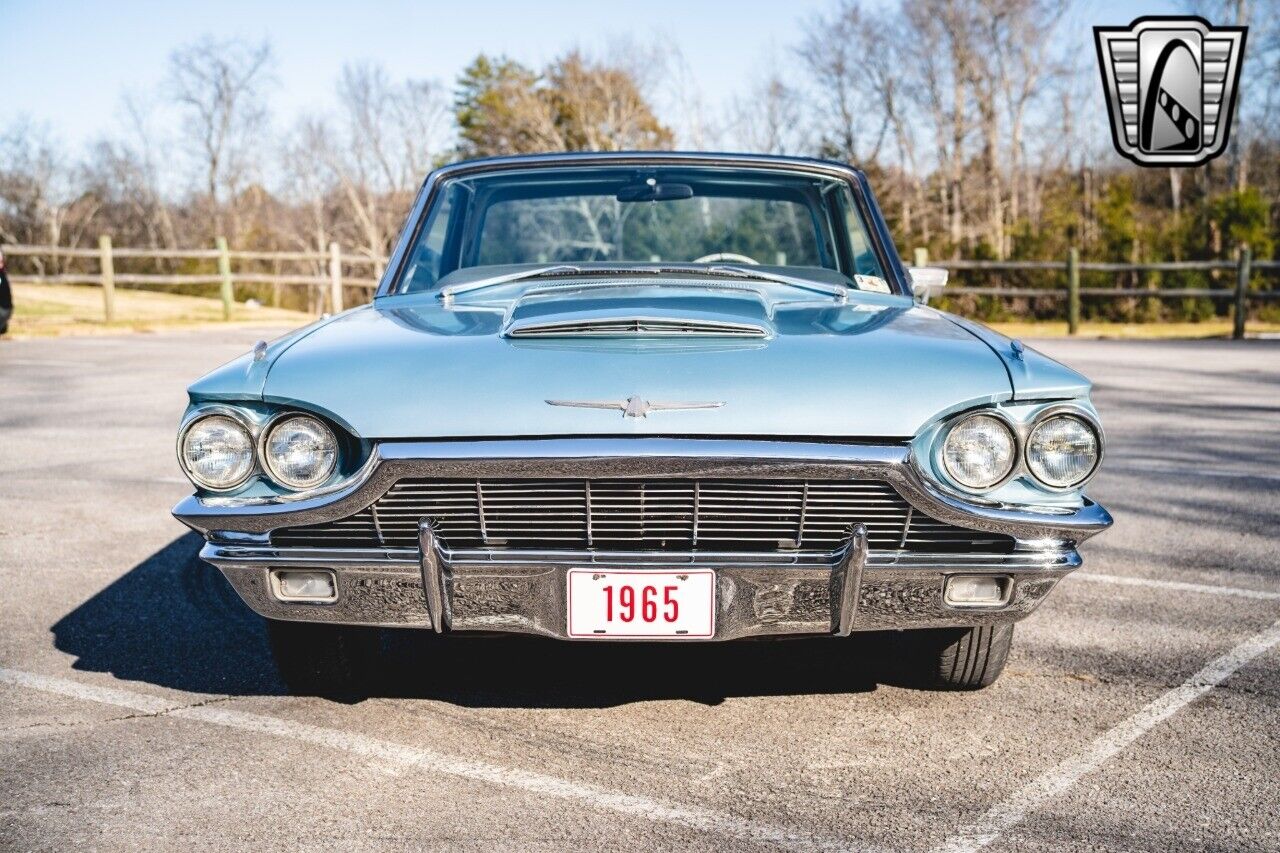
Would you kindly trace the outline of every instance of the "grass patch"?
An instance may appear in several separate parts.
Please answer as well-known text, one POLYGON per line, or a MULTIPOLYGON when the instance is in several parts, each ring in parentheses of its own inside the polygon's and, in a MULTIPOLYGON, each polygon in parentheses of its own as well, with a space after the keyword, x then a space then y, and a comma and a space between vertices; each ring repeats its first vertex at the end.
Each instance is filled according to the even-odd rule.
MULTIPOLYGON (((14 310, 8 333, 15 337, 45 337, 66 335, 156 331, 206 325, 226 325, 221 300, 159 292, 116 288, 114 303, 116 321, 109 324, 104 322, 102 288, 91 286, 14 284, 14 310)), ((251 307, 237 302, 233 305, 231 324, 266 324, 290 326, 304 325, 316 318, 301 312, 265 307, 251 307)))

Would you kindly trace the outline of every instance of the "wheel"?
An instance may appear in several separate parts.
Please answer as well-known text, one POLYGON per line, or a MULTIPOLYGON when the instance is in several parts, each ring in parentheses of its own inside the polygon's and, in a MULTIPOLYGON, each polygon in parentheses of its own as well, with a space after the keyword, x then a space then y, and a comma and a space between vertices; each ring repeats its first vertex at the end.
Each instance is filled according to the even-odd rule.
POLYGON ((374 674, 379 663, 381 640, 378 629, 268 619, 267 625, 270 644, 279 674, 291 693, 296 695, 349 696, 362 694, 374 681, 374 674))
POLYGON ((903 633, 901 643, 906 671, 902 673, 914 685, 936 690, 975 690, 987 687, 996 681, 1004 668, 1012 643, 1014 624, 1007 623, 964 628, 914 630, 903 633))

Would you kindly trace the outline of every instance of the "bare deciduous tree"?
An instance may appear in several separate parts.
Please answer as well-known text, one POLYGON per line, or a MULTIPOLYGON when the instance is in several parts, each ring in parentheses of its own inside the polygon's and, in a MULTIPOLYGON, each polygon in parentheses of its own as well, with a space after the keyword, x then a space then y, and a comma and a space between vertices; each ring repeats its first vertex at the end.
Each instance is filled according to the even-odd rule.
POLYGON ((263 97, 272 59, 270 43, 252 44, 238 40, 221 41, 206 37, 171 53, 168 84, 174 98, 185 114, 183 124, 193 153, 201 165, 203 187, 214 213, 215 231, 221 232, 221 205, 236 194, 253 167, 253 155, 267 119, 263 97))
POLYGON ((749 151, 770 154, 798 154, 807 147, 807 139, 800 119, 802 112, 802 100, 798 91, 775 70, 758 80, 743 97, 735 99, 732 105, 731 125, 744 148, 749 151))

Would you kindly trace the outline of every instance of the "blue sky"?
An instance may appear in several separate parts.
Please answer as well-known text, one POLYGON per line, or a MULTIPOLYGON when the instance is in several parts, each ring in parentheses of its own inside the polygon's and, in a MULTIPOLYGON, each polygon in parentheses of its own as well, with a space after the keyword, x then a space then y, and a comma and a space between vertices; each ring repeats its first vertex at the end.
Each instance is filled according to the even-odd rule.
MULTIPOLYGON (((522 3, 497 0, 346 2, 273 3, 225 0, 200 4, 146 0, 35 2, 0 0, 0 95, 5 113, 29 115, 74 146, 117 128, 121 94, 127 90, 154 90, 163 78, 171 50, 206 33, 219 37, 270 38, 276 52, 276 83, 270 102, 278 122, 288 124, 299 111, 324 110, 330 103, 337 74, 345 61, 380 61, 395 78, 425 77, 451 84, 458 71, 480 51, 506 55, 536 66, 575 44, 589 50, 602 48, 611 38, 670 39, 678 45, 708 105, 730 100, 767 69, 760 57, 770 54, 787 63, 787 48, 799 38, 801 20, 832 5, 830 0, 651 0, 630 3, 572 0, 540 0, 522 3)), ((1086 0, 1078 13, 1091 23, 1126 23, 1136 15, 1178 12, 1178 3, 1086 0)))

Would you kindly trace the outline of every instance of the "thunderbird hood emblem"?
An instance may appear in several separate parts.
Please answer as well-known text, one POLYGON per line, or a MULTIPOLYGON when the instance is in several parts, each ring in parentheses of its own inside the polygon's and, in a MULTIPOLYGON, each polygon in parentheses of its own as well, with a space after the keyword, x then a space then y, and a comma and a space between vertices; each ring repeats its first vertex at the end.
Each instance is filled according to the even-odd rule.
POLYGON ((650 412, 665 411, 714 409, 725 405, 724 401, 714 402, 671 402, 649 401, 634 395, 625 400, 606 400, 602 401, 580 400, 557 400, 547 399, 546 403, 553 406, 613 410, 621 411, 624 418, 646 418, 650 412))

